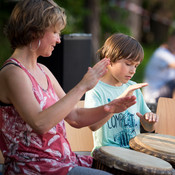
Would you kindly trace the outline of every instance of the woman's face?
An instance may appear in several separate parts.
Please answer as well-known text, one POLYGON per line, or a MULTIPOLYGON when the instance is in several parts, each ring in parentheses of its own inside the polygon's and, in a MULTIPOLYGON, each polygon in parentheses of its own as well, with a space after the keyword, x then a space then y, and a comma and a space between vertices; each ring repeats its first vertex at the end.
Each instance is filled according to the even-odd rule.
POLYGON ((43 37, 40 41, 41 41, 41 44, 38 50, 39 51, 39 55, 44 57, 48 57, 51 56, 52 52, 53 51, 55 46, 61 42, 60 35, 60 30, 58 28, 54 27, 49 27, 46 31, 43 37))

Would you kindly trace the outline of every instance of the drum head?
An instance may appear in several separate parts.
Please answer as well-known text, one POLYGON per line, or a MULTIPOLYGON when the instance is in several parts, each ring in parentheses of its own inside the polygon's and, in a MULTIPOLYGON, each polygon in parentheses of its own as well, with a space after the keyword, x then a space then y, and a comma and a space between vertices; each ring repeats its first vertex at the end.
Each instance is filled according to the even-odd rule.
POLYGON ((161 158, 169 162, 174 165, 175 165, 175 138, 174 136, 157 134, 151 133, 143 133, 145 134, 140 134, 130 140, 129 144, 131 148, 137 151, 138 151, 161 158))
POLYGON ((148 175, 157 175, 164 174, 168 175, 169 174, 173 174, 173 169, 171 165, 167 162, 163 160, 153 156, 139 152, 133 150, 117 147, 107 146, 105 146, 98 149, 94 150, 93 155, 94 159, 100 161, 107 166, 111 168, 115 168, 124 171, 131 173, 137 174, 148 175))

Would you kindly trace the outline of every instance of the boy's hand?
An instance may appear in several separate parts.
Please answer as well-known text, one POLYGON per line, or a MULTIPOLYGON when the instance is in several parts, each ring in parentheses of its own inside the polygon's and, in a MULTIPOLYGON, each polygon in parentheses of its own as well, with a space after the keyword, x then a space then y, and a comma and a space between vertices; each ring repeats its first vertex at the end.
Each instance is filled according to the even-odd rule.
POLYGON ((143 87, 148 86, 148 83, 137 83, 139 84, 135 84, 128 87, 118 98, 123 97, 132 96, 134 91, 137 89, 139 89, 143 87))
POLYGON ((150 112, 146 113, 143 115, 140 113, 138 112, 136 113, 138 117, 139 117, 141 121, 144 121, 148 123, 154 123, 158 122, 159 117, 158 119, 158 117, 159 116, 154 113, 150 112))

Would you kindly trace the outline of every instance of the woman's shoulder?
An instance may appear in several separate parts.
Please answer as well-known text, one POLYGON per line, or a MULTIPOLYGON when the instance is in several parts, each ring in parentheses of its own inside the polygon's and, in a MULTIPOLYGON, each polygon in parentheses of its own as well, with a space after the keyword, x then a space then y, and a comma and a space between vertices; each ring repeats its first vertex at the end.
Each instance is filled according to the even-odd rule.
POLYGON ((27 85, 30 84, 29 79, 24 71, 19 67, 13 64, 9 64, 8 66, 2 67, 4 68, 0 70, 0 100, 3 102, 8 103, 12 103, 9 100, 8 95, 12 93, 13 92, 15 92, 15 94, 21 94, 23 89, 25 89, 24 86, 27 82, 27 85), (5 99, 7 100, 2 100, 5 99))
POLYGON ((25 87, 29 85, 30 86, 32 86, 32 84, 28 76, 25 72, 19 65, 14 64, 10 64, 4 67, 0 71, 0 82, 4 85, 0 87, 5 88, 7 89, 4 91, 14 91, 14 89, 16 89, 15 91, 19 91, 19 88, 21 91, 25 87))
POLYGON ((43 64, 39 63, 38 62, 39 67, 50 77, 51 74, 52 76, 52 72, 48 69, 50 68, 46 68, 48 67, 43 64))
POLYGON ((9 63, 5 63, 0 69, 0 77, 3 78, 1 77, 7 78, 11 78, 15 76, 21 76, 22 72, 24 72, 20 67, 19 65, 12 62, 7 62, 9 63))

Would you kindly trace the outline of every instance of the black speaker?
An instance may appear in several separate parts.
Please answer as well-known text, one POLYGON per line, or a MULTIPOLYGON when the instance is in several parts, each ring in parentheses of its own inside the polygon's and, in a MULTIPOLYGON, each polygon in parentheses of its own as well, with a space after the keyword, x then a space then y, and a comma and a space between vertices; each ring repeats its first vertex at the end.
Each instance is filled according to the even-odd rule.
POLYGON ((90 34, 71 34, 67 35, 63 35, 61 39, 61 43, 56 46, 51 56, 47 58, 39 57, 38 62, 45 64, 51 71, 59 82, 62 87, 66 93, 76 85, 82 78, 87 71, 89 66, 92 66, 92 35, 90 34))

